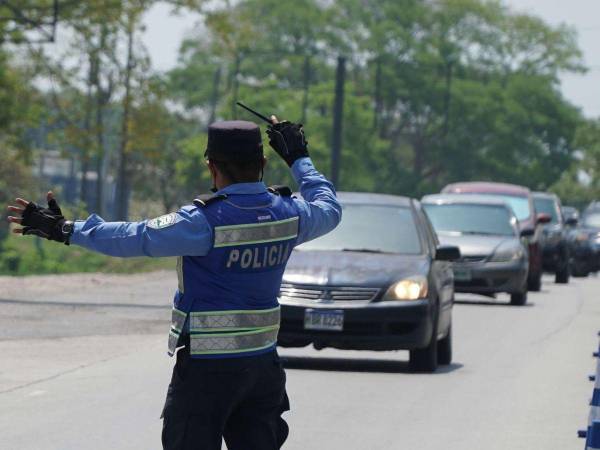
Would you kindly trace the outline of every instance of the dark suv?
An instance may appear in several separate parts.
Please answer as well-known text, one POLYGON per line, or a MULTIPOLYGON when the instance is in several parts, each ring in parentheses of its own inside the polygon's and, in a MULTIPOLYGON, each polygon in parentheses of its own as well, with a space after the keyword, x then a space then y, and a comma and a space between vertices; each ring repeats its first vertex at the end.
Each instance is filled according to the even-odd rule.
POLYGON ((563 216, 561 203, 559 198, 555 194, 544 192, 534 192, 533 196, 535 208, 537 213, 549 216, 550 222, 544 225, 540 243, 542 250, 542 255, 543 269, 548 272, 555 273, 555 283, 565 284, 568 283, 570 275, 569 229, 563 216))
POLYGON ((568 206, 563 206, 562 211, 568 231, 568 235, 569 249, 571 261, 571 275, 575 277, 587 277, 592 269, 594 262, 594 254, 589 232, 579 226, 580 222, 580 214, 576 207, 568 206))

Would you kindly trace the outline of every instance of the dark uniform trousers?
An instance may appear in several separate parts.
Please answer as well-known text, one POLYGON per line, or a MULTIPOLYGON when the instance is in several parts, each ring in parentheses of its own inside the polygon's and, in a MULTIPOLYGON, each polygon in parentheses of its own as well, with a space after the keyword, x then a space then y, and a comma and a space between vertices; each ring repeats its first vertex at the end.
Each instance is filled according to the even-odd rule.
POLYGON ((256 356, 215 359, 191 359, 187 347, 179 350, 162 415, 163 421, 162 443, 164 450, 220 450, 223 437, 229 450, 278 450, 288 437, 288 426, 281 417, 282 413, 289 410, 289 402, 285 388, 286 376, 276 351, 256 356))

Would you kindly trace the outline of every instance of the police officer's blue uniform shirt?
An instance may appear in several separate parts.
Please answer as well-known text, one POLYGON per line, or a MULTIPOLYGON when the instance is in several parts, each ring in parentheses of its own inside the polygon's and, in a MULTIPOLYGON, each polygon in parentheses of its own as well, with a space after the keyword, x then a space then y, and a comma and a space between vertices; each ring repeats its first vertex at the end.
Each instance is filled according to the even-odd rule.
MULTIPOLYGON (((94 213, 86 221, 76 221, 70 242, 97 252, 112 256, 125 257, 149 256, 154 257, 184 256, 206 256, 213 245, 213 233, 201 209, 190 205, 162 218, 138 222, 106 222, 94 213)), ((333 185, 315 169, 310 158, 302 158, 294 163, 292 170, 295 179, 298 183, 303 200, 298 199, 294 200, 300 220, 297 245, 311 240, 328 233, 335 228, 341 219, 341 208, 336 199, 333 185)), ((267 192, 267 186, 263 182, 234 184, 226 187, 218 192, 228 194, 255 194, 267 192)))
POLYGON ((226 194, 228 199, 203 208, 193 205, 183 207, 178 211, 155 219, 138 222, 105 222, 96 215, 91 215, 86 221, 76 221, 70 242, 107 255, 122 257, 146 256, 157 257, 178 256, 179 289, 175 296, 169 347, 171 354, 183 335, 190 335, 192 355, 199 357, 221 357, 253 354, 271 350, 275 345, 279 319, 277 296, 284 269, 293 247, 323 235, 334 229, 341 219, 341 208, 336 199, 334 186, 315 169, 309 158, 301 158, 294 163, 292 171, 303 198, 282 198, 270 193, 263 182, 231 184, 216 194, 226 194))

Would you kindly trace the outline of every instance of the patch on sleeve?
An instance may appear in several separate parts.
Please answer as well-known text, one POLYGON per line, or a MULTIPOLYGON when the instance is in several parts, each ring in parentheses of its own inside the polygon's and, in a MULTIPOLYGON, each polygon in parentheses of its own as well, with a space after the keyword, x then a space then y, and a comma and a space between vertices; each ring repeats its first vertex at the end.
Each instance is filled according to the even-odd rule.
POLYGON ((161 229, 166 228, 173 225, 177 222, 177 213, 170 213, 150 220, 146 223, 148 227, 154 229, 161 229))

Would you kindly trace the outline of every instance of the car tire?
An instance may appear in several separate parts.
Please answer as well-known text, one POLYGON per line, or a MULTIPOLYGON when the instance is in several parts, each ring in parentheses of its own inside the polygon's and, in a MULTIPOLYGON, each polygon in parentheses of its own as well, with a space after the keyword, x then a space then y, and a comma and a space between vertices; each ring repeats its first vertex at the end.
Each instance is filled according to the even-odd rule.
POLYGON ((560 284, 568 284, 570 276, 568 265, 555 273, 555 283, 560 284))
POLYGON ((447 336, 437 342, 437 354, 438 364, 443 365, 447 365, 451 364, 452 360, 452 325, 449 325, 447 336))
POLYGON ((528 279, 528 290, 533 292, 537 292, 541 291, 542 281, 542 274, 541 272, 538 274, 536 274, 532 276, 532 277, 528 279))
POLYGON ((515 293, 511 293, 510 296, 510 301, 511 305, 518 306, 524 306, 527 302, 527 290, 522 291, 524 292, 515 293))
POLYGON ((415 372, 428 373, 432 373, 436 371, 438 367, 438 353, 437 330, 438 322, 437 313, 433 322, 433 327, 431 339, 427 347, 420 349, 409 350, 409 365, 411 370, 415 372))
POLYGON ((573 263, 572 270, 572 276, 578 278, 584 278, 589 276, 590 272, 588 266, 585 262, 580 261, 576 261, 573 263))

